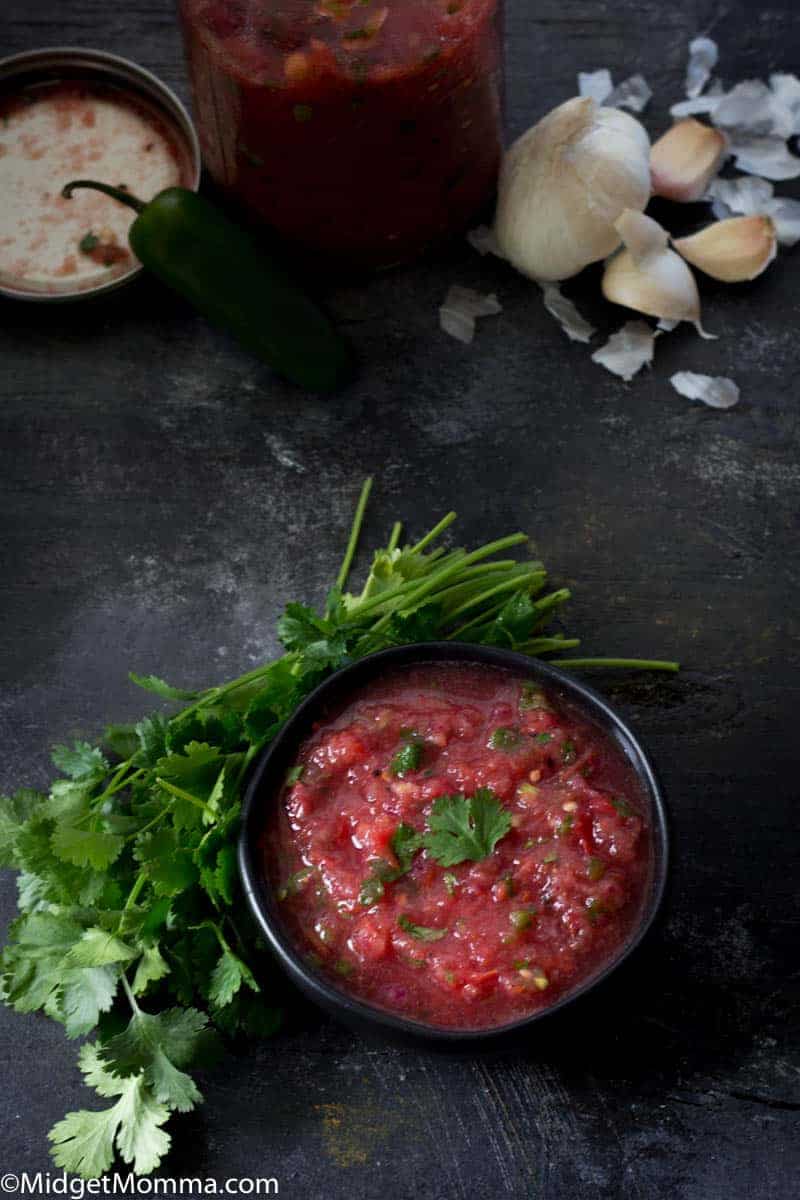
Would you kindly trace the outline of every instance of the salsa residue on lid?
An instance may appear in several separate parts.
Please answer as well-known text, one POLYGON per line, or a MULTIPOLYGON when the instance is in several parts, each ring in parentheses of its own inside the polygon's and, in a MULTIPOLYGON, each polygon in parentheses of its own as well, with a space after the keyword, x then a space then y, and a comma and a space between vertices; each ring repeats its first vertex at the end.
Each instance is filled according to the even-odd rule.
POLYGON ((188 182, 189 164, 164 120, 149 103, 114 86, 92 81, 67 80, 40 83, 0 93, 0 192, 4 198, 0 216, 0 283, 46 294, 88 290, 131 271, 137 264, 128 246, 127 233, 134 216, 129 210, 98 193, 83 192, 68 200, 61 196, 61 187, 71 179, 87 174, 150 198, 165 187, 188 182))
POLYGON ((433 662, 392 672, 353 698, 332 720, 321 722, 300 748, 263 836, 264 863, 291 938, 310 963, 348 993, 398 1014, 439 1027, 480 1029, 503 1025, 551 1005, 613 959, 635 930, 651 871, 651 838, 638 781, 619 748, 592 721, 538 686, 500 668, 433 662))

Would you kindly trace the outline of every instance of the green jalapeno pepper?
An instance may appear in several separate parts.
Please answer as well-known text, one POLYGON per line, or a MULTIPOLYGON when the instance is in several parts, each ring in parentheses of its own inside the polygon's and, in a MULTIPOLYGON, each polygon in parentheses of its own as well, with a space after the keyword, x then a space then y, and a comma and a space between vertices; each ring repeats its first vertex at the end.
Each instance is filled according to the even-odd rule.
POLYGON ((166 188, 145 204, 123 188, 88 180, 76 180, 66 185, 61 193, 68 199, 77 187, 98 190, 135 210, 138 214, 129 231, 129 245, 140 262, 170 287, 182 295, 213 323, 225 328, 284 377, 311 391, 329 391, 346 380, 353 371, 350 348, 320 308, 297 286, 285 269, 260 250, 252 239, 199 194, 181 187, 166 188))

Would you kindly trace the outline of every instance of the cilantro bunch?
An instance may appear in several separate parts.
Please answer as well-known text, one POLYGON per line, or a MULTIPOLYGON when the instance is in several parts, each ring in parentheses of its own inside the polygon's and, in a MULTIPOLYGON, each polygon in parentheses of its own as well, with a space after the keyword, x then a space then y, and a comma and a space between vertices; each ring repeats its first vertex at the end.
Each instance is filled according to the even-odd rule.
MULTIPOLYGON (((454 519, 452 512, 416 544, 399 547, 401 525, 395 524, 388 545, 375 553, 365 585, 358 595, 345 592, 372 481, 363 487, 342 566, 321 615, 301 604, 289 603, 277 626, 286 654, 230 682, 194 692, 174 688, 156 676, 131 676, 140 687, 179 708, 171 717, 155 711, 134 725, 109 725, 98 747, 82 742, 53 750, 58 776, 46 793, 25 789, 0 800, 0 866, 18 869, 18 908, 0 964, 0 998, 19 1013, 41 1012, 61 1024, 70 1039, 92 1036, 79 1052, 79 1067, 106 1107, 69 1113, 49 1134, 56 1165, 90 1179, 108 1171, 117 1153, 136 1173, 152 1172, 170 1146, 165 1124, 172 1112, 187 1112, 203 1099, 190 1071, 211 1061, 225 1038, 274 1033, 281 1019, 268 991, 274 968, 244 902, 235 867, 242 790, 250 764, 307 693, 332 671, 373 651, 408 642, 449 639, 510 647, 535 656, 577 647, 577 640, 544 630, 570 593, 545 590, 547 575, 541 563, 497 557, 526 540, 517 533, 471 551, 432 546, 454 519)), ((442 845, 477 832, 476 817, 464 811, 457 828, 441 827, 442 845)), ((670 663, 573 659, 571 665, 645 666, 674 670, 670 663)))

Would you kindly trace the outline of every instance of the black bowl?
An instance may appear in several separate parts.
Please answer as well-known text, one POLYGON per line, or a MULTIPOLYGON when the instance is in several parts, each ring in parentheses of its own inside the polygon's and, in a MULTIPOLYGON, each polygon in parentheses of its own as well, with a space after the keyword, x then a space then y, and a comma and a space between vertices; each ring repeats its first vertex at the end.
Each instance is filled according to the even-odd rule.
POLYGON ((407 645, 376 653, 336 672, 310 694, 256 760, 245 797, 239 849, 239 869, 248 902, 267 941, 294 983, 310 998, 336 1018, 363 1033, 379 1033, 392 1040, 440 1049, 502 1050, 518 1041, 532 1026, 556 1014, 597 987, 633 953, 653 923, 664 894, 668 864, 668 837, 665 811, 661 791, 648 757, 633 733, 603 698, 581 681, 544 662, 511 651, 462 643, 439 642, 407 645), (649 884, 636 929, 609 962, 549 1007, 502 1026, 477 1030, 440 1028, 389 1012, 341 991, 308 964, 284 927, 277 902, 259 859, 258 842, 264 828, 268 805, 275 803, 301 743, 313 731, 311 726, 377 676, 396 667, 442 661, 474 663, 511 669, 516 676, 539 681, 594 722, 618 746, 636 774, 647 806, 653 855, 649 884))

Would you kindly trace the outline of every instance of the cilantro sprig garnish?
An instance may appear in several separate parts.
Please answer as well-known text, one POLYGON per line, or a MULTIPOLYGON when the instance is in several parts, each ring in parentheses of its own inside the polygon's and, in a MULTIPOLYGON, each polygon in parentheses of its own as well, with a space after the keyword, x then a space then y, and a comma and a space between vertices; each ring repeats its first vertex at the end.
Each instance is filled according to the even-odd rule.
MULTIPOLYGON (((450 794, 439 797, 433 804, 425 831, 418 831, 408 824, 399 825, 390 843, 398 862, 397 868, 380 859, 373 863, 372 873, 363 883, 359 898, 362 905, 371 906, 383 896, 386 883, 394 882, 408 872, 418 851, 424 848, 442 867, 451 867, 468 860, 478 861, 489 856, 497 844, 511 829, 511 813, 503 807, 490 789, 481 787, 469 799, 462 794, 450 794)), ((445 886, 451 894, 458 881, 450 873, 444 875, 445 886)))
POLYGON ((423 837, 424 848, 444 867, 451 867, 467 860, 479 861, 489 856, 497 844, 511 830, 511 813, 501 805, 494 793, 489 788, 481 788, 468 798, 462 794, 440 796, 434 803, 428 821, 428 830, 423 837))
MULTIPOLYGON (((108 726, 99 747, 83 742, 54 752, 59 776, 44 793, 25 789, 0 800, 0 865, 18 869, 19 910, 0 961, 0 997, 19 1013, 41 1011, 63 1026, 68 1037, 93 1036, 78 1057, 86 1081, 107 1103, 105 1108, 70 1113, 52 1130, 53 1156, 60 1168, 90 1178, 107 1172, 117 1154, 138 1173, 153 1171, 169 1147, 168 1117, 193 1108, 202 1098, 191 1076, 220 1034, 253 1037, 274 1032, 280 1017, 269 998, 274 965, 263 951, 240 888, 235 863, 241 796, 249 765, 305 696, 332 671, 375 650, 410 642, 451 639, 508 647, 534 656, 563 652, 579 642, 543 629, 569 595, 565 589, 544 594, 548 575, 541 563, 496 558, 527 539, 518 533, 470 551, 432 547, 456 517, 451 512, 418 542, 400 547, 400 524, 395 524, 387 546, 375 552, 364 588, 355 595, 345 591, 372 483, 366 481, 341 567, 321 615, 299 603, 288 604, 277 628, 287 653, 229 682, 191 691, 173 687, 156 675, 134 676, 134 682, 161 701, 180 707, 171 716, 157 710, 134 724, 108 726)), ((429 834, 444 866, 492 847, 505 831, 507 817, 487 798, 437 800, 429 834)), ((572 665, 630 665, 673 670, 676 664, 582 659, 572 665)), ((393 847, 399 865, 406 870, 416 832, 411 830, 393 847)))

